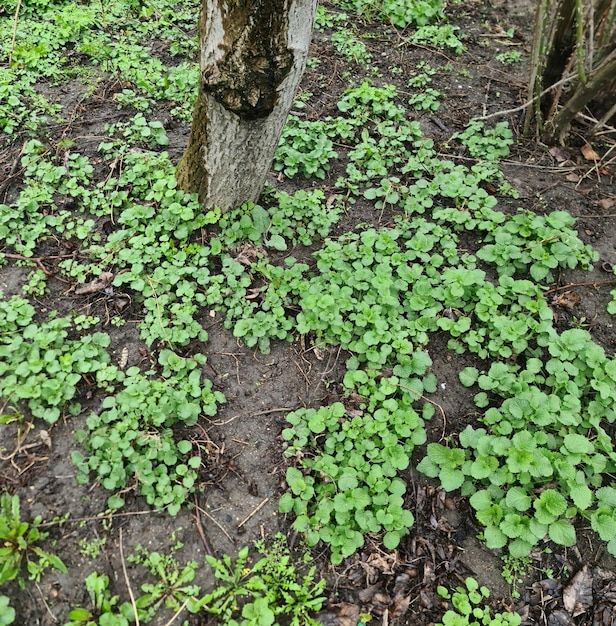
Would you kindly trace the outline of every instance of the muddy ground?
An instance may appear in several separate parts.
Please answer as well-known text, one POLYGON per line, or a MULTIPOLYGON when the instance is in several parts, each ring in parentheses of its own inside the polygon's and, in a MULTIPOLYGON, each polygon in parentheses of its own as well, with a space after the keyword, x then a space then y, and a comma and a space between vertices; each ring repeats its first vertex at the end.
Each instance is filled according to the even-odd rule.
MULTIPOLYGON (((203 322, 208 331, 206 374, 228 400, 216 416, 191 433, 209 447, 211 461, 193 510, 183 509, 176 518, 151 511, 141 499, 126 494, 127 506, 119 513, 101 518, 108 493, 96 485, 78 485, 69 453, 77 446, 72 435, 85 416, 49 428, 50 446, 36 428, 17 445, 15 426, 0 426, 0 448, 4 449, 0 470, 0 487, 21 496, 24 518, 41 515, 45 521, 69 514, 66 524, 49 526, 54 551, 69 567, 68 575, 50 570, 39 583, 22 591, 13 584, 4 590, 19 614, 16 623, 25 626, 63 624, 70 609, 87 603, 83 579, 94 570, 110 575, 115 593, 127 599, 127 578, 137 590, 144 572, 123 558, 139 544, 163 550, 174 530, 184 545, 177 558, 202 560, 203 554, 235 554, 240 547, 278 531, 289 533, 290 521, 276 512, 286 467, 280 435, 286 412, 298 407, 315 406, 337 399, 345 355, 334 349, 314 351, 308 340, 276 344, 268 356, 245 348, 222 326, 222 316, 205 311, 203 322), (98 556, 85 555, 83 545, 101 540, 98 556)), ((511 587, 502 579, 500 555, 483 548, 467 503, 410 470, 408 504, 418 521, 395 553, 384 551, 376 539, 369 538, 364 549, 338 567, 330 566, 326 549, 313 550, 322 575, 328 579, 328 605, 322 615, 323 623, 356 626, 360 611, 372 614, 374 624, 424 625, 440 620, 444 607, 435 591, 438 584, 452 585, 469 574, 491 589, 493 608, 517 608, 528 624, 616 624, 616 584, 613 561, 590 530, 579 529, 580 542, 575 548, 536 553, 519 590, 520 598, 511 598, 511 587), (584 568, 593 575, 594 594, 575 618, 565 610, 563 599, 575 574, 584 568)), ((404 42, 395 29, 374 29, 373 37, 364 40, 381 80, 398 85, 402 95, 408 93, 406 72, 423 60, 435 67, 450 63, 454 70, 433 75, 431 86, 446 95, 435 114, 416 114, 424 133, 449 152, 444 142, 471 119, 517 108, 525 101, 532 9, 526 2, 476 0, 447 8, 450 21, 460 27, 467 50, 461 57, 404 42), (495 61, 496 53, 513 49, 522 52, 522 63, 507 65, 495 61), (504 29, 515 28, 514 39, 502 37, 504 29), (403 68, 402 76, 391 68, 403 68)), ((570 145, 557 151, 520 135, 521 110, 494 118, 509 121, 518 138, 502 168, 508 181, 521 192, 520 200, 500 199, 505 211, 523 207, 537 211, 565 209, 577 218, 581 237, 602 256, 591 273, 562 273, 553 287, 555 313, 563 330, 581 319, 609 355, 616 349, 616 326, 605 312, 616 262, 616 166, 607 158, 601 168, 581 154, 586 126, 577 125, 570 145), (559 305, 557 294, 574 290, 580 301, 571 306, 559 305)), ((111 77, 83 102, 78 82, 67 88, 39 84, 40 89, 75 115, 70 128, 49 130, 51 136, 74 137, 81 152, 95 151, 105 121, 122 118, 110 98, 117 87, 111 77)), ((436 336, 429 348, 440 387, 432 399, 444 409, 445 421, 437 415, 428 426, 429 442, 459 431, 477 418, 468 392, 458 383, 457 372, 474 361, 448 352, 445 338, 436 336)), ((333 47, 327 31, 315 32, 311 55, 321 62, 306 71, 301 90, 313 93, 304 112, 309 120, 335 113, 335 104, 347 84, 349 71, 356 80, 367 68, 349 66, 333 47)), ((119 330, 109 325, 113 363, 127 354, 129 365, 141 363, 149 354, 138 338, 139 310, 134 310, 128 323, 119 330)), ((50 279, 50 292, 39 299, 39 306, 62 313, 75 309, 94 315, 103 312, 105 303, 94 297, 75 300, 62 281, 50 279)), ((343 233, 359 222, 383 223, 389 218, 360 203, 349 207, 336 230, 343 233)), ((14 263, 0 268, 0 288, 6 297, 19 292, 29 270, 14 263)), ((170 120, 161 109, 157 119, 166 120, 172 157, 179 158, 186 143, 189 127, 170 120)), ((0 172, 10 172, 22 144, 17 140, 1 152, 0 172)), ((334 165, 326 180, 310 183, 331 194, 343 164, 334 165)), ((17 175, 2 192, 8 198, 20 187, 17 175)), ((290 189, 292 185, 272 174, 270 183, 290 189)), ((593 145, 602 154, 610 147, 605 139, 593 145)), ((200 584, 209 584, 208 568, 202 567, 200 584)), ((93 397, 87 409, 95 409, 101 398, 93 397)), ((169 613, 153 623, 164 625, 170 617, 169 613)), ((419 448, 414 455, 420 460, 425 449, 419 448)), ((206 624, 190 617, 190 624, 206 624)))

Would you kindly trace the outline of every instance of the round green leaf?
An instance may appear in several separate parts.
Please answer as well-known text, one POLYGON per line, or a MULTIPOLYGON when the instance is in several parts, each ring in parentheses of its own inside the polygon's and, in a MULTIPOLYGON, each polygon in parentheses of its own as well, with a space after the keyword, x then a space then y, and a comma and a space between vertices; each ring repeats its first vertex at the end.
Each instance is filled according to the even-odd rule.
POLYGON ((557 521, 549 525, 548 532, 550 538, 554 543, 568 547, 572 546, 576 544, 576 534, 575 529, 567 520, 557 520, 557 521))
POLYGON ((476 383, 479 376, 479 372, 477 368, 473 367, 465 367, 459 374, 459 379, 463 386, 470 387, 476 383))

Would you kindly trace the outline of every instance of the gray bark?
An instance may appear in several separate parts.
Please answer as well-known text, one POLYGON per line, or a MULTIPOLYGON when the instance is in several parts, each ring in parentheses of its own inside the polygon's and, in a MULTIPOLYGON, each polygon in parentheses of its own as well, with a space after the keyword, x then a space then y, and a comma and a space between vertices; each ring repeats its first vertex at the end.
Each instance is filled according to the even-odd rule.
POLYGON ((198 193, 202 204, 207 208, 218 207, 225 210, 259 197, 285 122, 304 70, 310 42, 317 0, 202 0, 200 24, 200 61, 201 79, 188 147, 178 165, 177 176, 180 186, 188 191, 198 193))

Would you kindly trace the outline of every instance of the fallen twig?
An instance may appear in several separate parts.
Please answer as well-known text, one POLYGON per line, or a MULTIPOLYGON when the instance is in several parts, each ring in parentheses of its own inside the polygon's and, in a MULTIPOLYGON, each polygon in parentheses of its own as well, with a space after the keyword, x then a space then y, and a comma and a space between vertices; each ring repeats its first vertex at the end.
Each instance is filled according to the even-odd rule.
POLYGON ((135 618, 135 622, 136 626, 140 626, 140 622, 134 596, 128 575, 125 562, 123 550, 122 529, 121 527, 119 530, 119 548, 122 567, 123 573, 128 590, 129 595, 135 618))
POLYGON ((266 497, 247 517, 238 524, 237 528, 238 530, 245 524, 260 510, 261 510, 270 499, 269 497, 266 497))
POLYGON ((197 497, 194 493, 195 514, 194 514, 196 526, 199 535, 202 541, 205 550, 208 555, 213 556, 213 551, 206 536, 201 523, 200 512, 203 510, 198 506, 197 497))
POLYGON ((600 285, 612 284, 616 283, 616 279, 611 279, 609 280, 600 281, 577 283, 573 283, 558 287, 553 288, 543 293, 546 294, 545 295, 559 291, 571 289, 577 287, 582 287, 589 286, 596 287, 600 285))
POLYGON ((212 522, 219 528, 231 543, 235 543, 233 539, 221 524, 205 510, 197 506, 197 509, 202 513, 212 522))

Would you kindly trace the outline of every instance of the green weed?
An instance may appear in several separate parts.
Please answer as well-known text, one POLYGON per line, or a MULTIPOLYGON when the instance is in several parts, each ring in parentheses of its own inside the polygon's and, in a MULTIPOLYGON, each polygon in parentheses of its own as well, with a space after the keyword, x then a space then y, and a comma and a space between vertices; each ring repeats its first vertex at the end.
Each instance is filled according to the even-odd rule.
POLYGON ((84 374, 94 374, 108 363, 109 359, 106 349, 109 345, 109 336, 99 332, 76 339, 68 339, 69 331, 75 324, 68 318, 60 318, 50 314, 48 320, 38 324, 34 321, 35 309, 29 302, 16 295, 7 300, 0 300, 0 395, 4 403, 27 407, 30 414, 53 424, 64 414, 67 403, 69 414, 76 415, 81 411, 81 405, 76 400, 78 386, 82 383, 84 374))
MULTIPOLYGON (((221 393, 212 390, 210 381, 203 379, 199 366, 205 362, 205 357, 197 355, 189 359, 182 358, 169 350, 162 350, 159 356, 162 378, 155 378, 152 371, 144 376, 136 367, 130 368, 120 377, 122 388, 114 395, 103 399, 103 411, 99 414, 93 413, 86 419, 86 430, 78 430, 74 436, 84 447, 88 456, 76 451, 72 453, 72 459, 79 471, 78 481, 86 483, 92 472, 104 488, 113 491, 135 486, 139 494, 144 496, 149 504, 156 508, 165 508, 174 516, 198 484, 198 470, 202 462, 199 446, 186 439, 177 441, 171 428, 178 424, 189 426, 194 425, 200 415, 214 415, 218 404, 225 400, 221 393)), ((120 508, 125 501, 115 494, 108 501, 110 508, 120 508)))
MULTIPOLYGON (((2 545, 0 549, 0 584, 9 581, 16 579, 21 587, 25 586, 23 568, 25 564, 29 580, 39 581, 45 570, 51 567, 65 573, 68 571, 63 562, 56 556, 42 549, 37 543, 47 538, 48 534, 40 530, 41 517, 37 517, 30 522, 22 521, 20 513, 20 501, 18 496, 4 493, 0 497, 0 541, 2 545)), ((6 621, 15 614, 1 596, 0 601, 0 623, 10 623, 14 620, 6 621)))
POLYGON ((453 608, 448 610, 442 617, 442 622, 438 622, 435 626, 519 626, 522 617, 516 612, 501 612, 492 616, 489 607, 485 605, 489 598, 490 593, 487 587, 479 585, 475 579, 467 577, 464 586, 458 586, 452 594, 445 586, 438 586, 437 591, 440 596, 451 603, 453 608))

